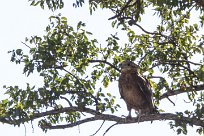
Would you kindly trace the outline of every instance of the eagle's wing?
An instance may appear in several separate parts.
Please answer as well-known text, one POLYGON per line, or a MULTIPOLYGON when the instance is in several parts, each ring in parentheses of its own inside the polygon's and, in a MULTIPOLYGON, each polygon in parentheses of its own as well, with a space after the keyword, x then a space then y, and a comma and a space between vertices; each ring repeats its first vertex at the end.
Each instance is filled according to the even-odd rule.
POLYGON ((151 87, 149 81, 141 76, 137 75, 137 83, 142 93, 145 97, 148 102, 153 109, 152 98, 152 92, 151 87))
POLYGON ((119 91, 122 99, 123 97, 124 99, 123 94, 122 81, 123 79, 122 78, 122 74, 119 78, 119 82, 118 87, 119 85, 119 91))

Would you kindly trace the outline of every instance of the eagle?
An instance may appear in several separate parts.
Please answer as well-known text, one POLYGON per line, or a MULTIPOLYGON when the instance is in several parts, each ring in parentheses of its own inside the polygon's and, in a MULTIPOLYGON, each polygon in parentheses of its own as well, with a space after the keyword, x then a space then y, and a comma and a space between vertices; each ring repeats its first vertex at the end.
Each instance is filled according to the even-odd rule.
MULTIPOLYGON (((127 118, 131 118, 131 109, 133 109, 138 113, 138 119, 142 114, 143 115, 151 114, 154 112, 154 108, 152 100, 152 92, 150 84, 147 79, 141 76, 138 72, 139 66, 129 60, 125 60, 127 61, 122 62, 120 66, 121 66, 121 74, 119 78, 119 90, 122 100, 123 98, 127 106, 127 110, 129 111, 127 118)), ((138 120, 139 123, 139 119, 138 120)))

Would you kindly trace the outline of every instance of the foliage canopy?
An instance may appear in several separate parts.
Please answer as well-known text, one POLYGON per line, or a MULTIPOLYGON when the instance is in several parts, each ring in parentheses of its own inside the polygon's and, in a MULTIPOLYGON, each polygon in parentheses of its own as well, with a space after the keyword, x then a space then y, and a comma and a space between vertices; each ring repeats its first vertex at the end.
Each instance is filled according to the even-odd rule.
MULTIPOLYGON (((204 36, 199 30, 203 28, 204 18, 203 10, 204 6, 202 0, 165 0, 145 0, 108 0, 104 1, 98 0, 89 0, 90 14, 99 8, 105 8, 111 10, 115 15, 109 18, 113 28, 122 29, 127 34, 128 42, 124 45, 120 45, 120 37, 113 35, 107 36, 106 44, 101 47, 97 39, 94 39, 92 33, 85 29, 85 23, 79 22, 76 29, 69 25, 66 17, 59 15, 50 17, 50 23, 46 28, 46 34, 43 36, 34 36, 27 38, 24 44, 29 48, 28 54, 20 48, 9 52, 12 54, 11 61, 17 64, 24 64, 23 72, 28 76, 36 70, 44 80, 44 85, 38 88, 27 83, 27 88, 23 89, 17 86, 4 86, 9 98, 0 101, 0 121, 7 124, 19 125, 25 122, 40 118, 39 125, 43 130, 61 128, 67 128, 91 121, 98 120, 105 120, 114 121, 118 124, 134 123, 135 120, 126 120, 113 114, 121 107, 115 101, 116 97, 109 92, 104 92, 103 88, 108 86, 110 82, 117 81, 120 74, 119 64, 123 61, 127 59, 137 62, 140 66, 140 73, 144 73, 151 83, 154 91, 154 99, 155 103, 159 108, 159 104, 162 99, 168 99, 174 104, 168 97, 186 93, 190 102, 194 105, 194 110, 187 109, 183 112, 171 113, 160 113, 160 114, 141 117, 141 122, 146 121, 161 120, 159 119, 173 120, 170 124, 171 128, 177 128, 177 134, 183 133, 187 134, 187 125, 195 125, 200 127, 196 131, 200 134, 204 134, 204 92, 204 56, 204 36), (147 30, 140 23, 143 15, 148 8, 153 8, 154 15, 158 17, 160 21, 155 31, 151 32, 147 30), (194 12, 199 13, 199 18, 196 23, 191 23, 190 20, 194 12), (143 34, 137 34, 134 30, 136 28, 142 29, 143 34), (109 110, 113 115, 105 114, 109 110), (197 55, 197 59, 192 59, 197 55), (85 117, 84 114, 91 115, 85 117)), ((50 10, 54 10, 64 8, 63 0, 29 0, 32 6, 40 6, 45 9, 46 5, 50 10)), ((74 7, 79 8, 84 5, 84 0, 76 0, 73 4, 74 7)))

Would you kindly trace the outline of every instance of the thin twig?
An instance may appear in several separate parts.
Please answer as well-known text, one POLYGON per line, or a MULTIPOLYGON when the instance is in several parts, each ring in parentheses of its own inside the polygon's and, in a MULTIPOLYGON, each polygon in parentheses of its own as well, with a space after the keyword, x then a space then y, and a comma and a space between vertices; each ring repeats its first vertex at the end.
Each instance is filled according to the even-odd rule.
POLYGON ((160 76, 150 76, 147 78, 159 78, 165 80, 165 78, 160 76))
POLYGON ((144 29, 143 27, 136 23, 133 24, 136 25, 138 27, 144 32, 148 34, 155 35, 160 35, 167 38, 169 36, 164 35, 160 33, 152 32, 150 32, 144 29))
POLYGON ((167 98, 175 107, 175 103, 168 97, 167 98))
POLYGON ((66 97, 60 96, 60 98, 66 100, 68 103, 71 108, 72 106, 72 104, 66 97))
POLYGON ((27 47, 31 49, 31 47, 26 44, 27 43, 21 42, 23 44, 27 47))
POLYGON ((110 66, 119 72, 120 72, 120 69, 119 69, 115 66, 109 62, 108 62, 104 60, 89 60, 90 63, 96 63, 94 62, 104 63, 110 66))
POLYGON ((116 123, 112 125, 104 132, 103 136, 105 136, 105 134, 114 126, 119 124, 117 123, 116 123))
POLYGON ((103 121, 99 128, 94 134, 93 134, 89 136, 93 136, 97 134, 100 130, 105 122, 105 120, 103 120, 103 121))

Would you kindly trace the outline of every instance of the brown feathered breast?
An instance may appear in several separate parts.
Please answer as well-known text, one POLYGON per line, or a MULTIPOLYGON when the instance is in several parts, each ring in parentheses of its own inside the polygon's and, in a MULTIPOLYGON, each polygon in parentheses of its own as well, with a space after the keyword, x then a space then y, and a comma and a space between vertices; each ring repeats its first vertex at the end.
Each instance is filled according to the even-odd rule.
MULTIPOLYGON (((126 102, 128 111, 131 111, 131 109, 134 109, 142 114, 149 114, 153 112, 152 96, 152 92, 148 81, 144 78, 140 76, 139 75, 137 71, 137 65, 132 62, 128 61, 127 61, 123 63, 121 69, 121 75, 119 79, 119 89, 121 96, 124 100, 126 102)), ((129 114, 130 116, 130 113, 129 114)))

